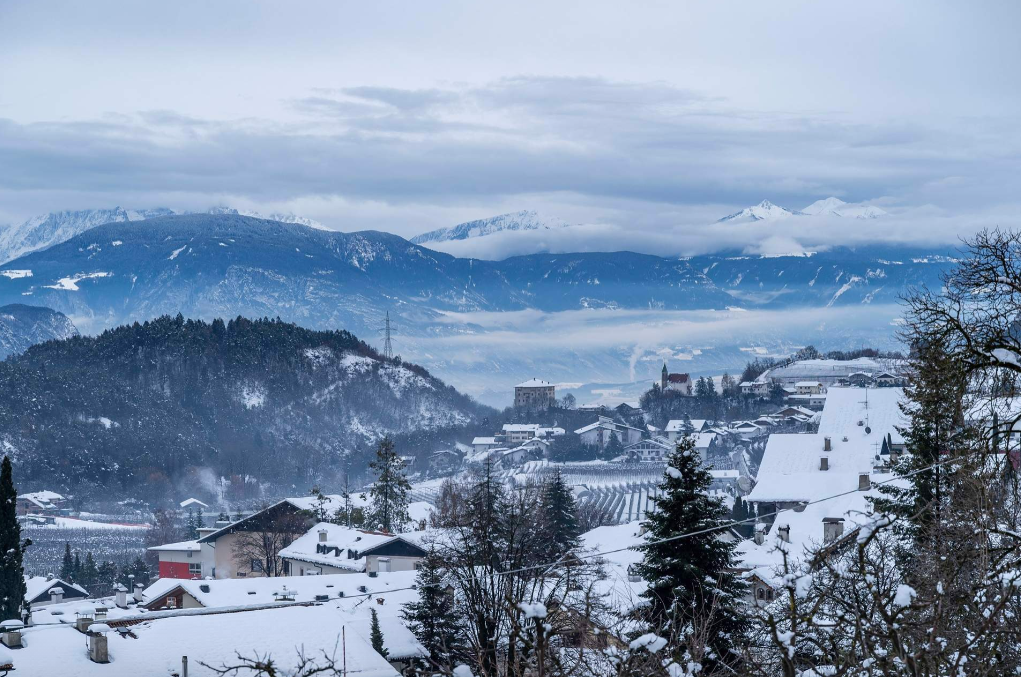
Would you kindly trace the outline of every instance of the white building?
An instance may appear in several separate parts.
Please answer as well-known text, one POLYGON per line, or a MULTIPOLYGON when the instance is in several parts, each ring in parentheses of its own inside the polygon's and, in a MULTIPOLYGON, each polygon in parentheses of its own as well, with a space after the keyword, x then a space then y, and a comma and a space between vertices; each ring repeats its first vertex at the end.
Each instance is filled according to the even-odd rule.
POLYGON ((689 420, 677 419, 675 420, 670 420, 664 429, 665 436, 672 442, 676 442, 679 438, 689 434, 703 432, 709 428, 709 424, 707 420, 703 419, 691 419, 689 420))
POLYGON ((318 524, 278 553, 283 563, 283 574, 294 576, 371 572, 414 571, 427 553, 409 537, 355 529, 324 522, 318 524))
POLYGON ((580 437, 583 444, 605 448, 614 437, 625 447, 638 442, 642 437, 642 430, 614 421, 607 417, 600 416, 598 421, 574 431, 580 437))
POLYGON ((544 409, 551 407, 555 402, 555 384, 533 378, 515 386, 515 395, 514 404, 515 408, 544 409))

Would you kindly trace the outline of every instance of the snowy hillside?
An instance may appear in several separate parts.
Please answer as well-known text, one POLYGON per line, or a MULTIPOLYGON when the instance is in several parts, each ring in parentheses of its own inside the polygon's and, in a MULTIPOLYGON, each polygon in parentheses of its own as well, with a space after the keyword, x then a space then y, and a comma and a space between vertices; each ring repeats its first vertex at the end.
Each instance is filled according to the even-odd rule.
POLYGON ((65 339, 79 334, 72 322, 63 314, 47 308, 15 304, 0 307, 0 358, 5 358, 10 355, 24 352, 29 346, 53 339, 65 339))
POLYGON ((137 221, 160 216, 166 216, 174 214, 172 210, 164 208, 136 210, 126 210, 120 207, 109 209, 96 209, 54 212, 44 215, 31 218, 20 224, 9 226, 0 230, 0 263, 4 263, 25 254, 58 244, 102 224, 114 222, 137 221))
POLYGON ((558 218, 541 215, 535 211, 521 211, 468 222, 448 228, 443 228, 428 232, 411 238, 411 242, 418 244, 456 240, 462 240, 490 235, 494 233, 506 231, 520 231, 551 230, 565 227, 570 225, 558 218))
MULTIPOLYGON (((0 265, 23 255, 59 244, 100 225, 108 223, 131 222, 172 215, 194 213, 163 208, 125 210, 119 206, 112 209, 93 209, 55 212, 31 218, 20 224, 0 227, 0 265)), ((228 207, 214 207, 205 213, 240 215, 302 225, 319 229, 325 228, 320 222, 292 214, 275 213, 265 216, 251 210, 240 210, 228 207)))

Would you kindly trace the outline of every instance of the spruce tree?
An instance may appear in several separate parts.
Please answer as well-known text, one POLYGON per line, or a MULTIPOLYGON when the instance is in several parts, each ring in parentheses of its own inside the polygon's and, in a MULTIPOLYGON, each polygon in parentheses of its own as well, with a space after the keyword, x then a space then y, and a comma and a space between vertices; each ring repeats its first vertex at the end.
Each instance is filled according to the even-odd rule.
POLYGON ((455 661, 461 659, 462 647, 460 624, 453 597, 446 590, 442 574, 442 561, 437 553, 431 551, 423 561, 417 576, 418 599, 405 605, 401 615, 408 627, 427 651, 430 672, 439 671, 448 674, 455 661))
POLYGON ((371 504, 365 518, 367 527, 391 533, 397 533, 411 520, 408 511, 410 484, 405 476, 403 460, 396 453, 392 439, 385 436, 378 445, 376 458, 369 465, 377 477, 370 490, 371 504))
POLYGON ((186 538, 191 539, 197 538, 197 533, 195 516, 193 510, 189 506, 188 511, 188 515, 186 523, 186 538))
MULTIPOLYGON (((947 497, 940 492, 946 486, 945 473, 940 467, 924 470, 942 460, 940 455, 955 449, 968 449, 962 406, 967 380, 962 363, 952 358, 939 344, 914 346, 910 362, 912 377, 905 391, 906 400, 899 406, 909 423, 902 431, 907 452, 893 464, 893 472, 903 478, 902 482, 889 483, 878 487, 881 497, 872 500, 876 511, 899 517, 894 528, 918 546, 937 536, 941 504, 947 497)), ((913 548, 907 545, 901 554, 903 562, 912 559, 913 548)))
POLYGON ((79 583, 88 590, 94 587, 98 579, 98 567, 90 550, 86 555, 79 578, 79 583))
POLYGON ((655 499, 655 510, 648 515, 647 545, 641 546, 645 557, 636 570, 650 585, 642 595, 648 602, 641 612, 648 630, 668 640, 676 661, 691 660, 684 655, 688 636, 694 633, 704 638, 706 650, 702 658, 703 672, 711 674, 724 666, 732 666, 739 660, 734 648, 748 627, 745 610, 740 608, 746 584, 733 572, 735 544, 721 539, 723 528, 729 521, 730 511, 717 499, 708 494, 713 477, 696 452, 691 438, 682 438, 667 459, 667 468, 655 499), (666 542, 662 540, 712 529, 716 530, 666 542))
POLYGON ((371 609, 370 639, 372 647, 384 658, 388 658, 388 652, 384 645, 384 638, 379 623, 378 616, 375 609, 371 609))
POLYGON ((543 492, 543 502, 542 507, 543 525, 550 545, 547 554, 552 558, 558 558, 580 546, 580 529, 577 512, 577 506, 573 493, 564 481, 558 468, 552 479, 547 482, 543 492))
POLYGON ((204 527, 204 517, 203 512, 201 506, 198 506, 197 509, 195 521, 195 538, 199 537, 198 536, 198 529, 204 527))
POLYGON ((66 542, 62 563, 59 576, 64 582, 71 582, 74 574, 74 563, 69 542, 66 542))
POLYGON ((74 560, 72 570, 71 582, 77 583, 80 580, 82 572, 82 563, 79 552, 75 552, 74 556, 74 560))
POLYGON ((5 456, 0 467, 0 620, 16 619, 20 618, 20 608, 24 602, 27 591, 24 579, 23 559, 24 551, 31 542, 28 538, 22 542, 20 524, 16 517, 17 493, 14 486, 12 465, 9 457, 5 456))

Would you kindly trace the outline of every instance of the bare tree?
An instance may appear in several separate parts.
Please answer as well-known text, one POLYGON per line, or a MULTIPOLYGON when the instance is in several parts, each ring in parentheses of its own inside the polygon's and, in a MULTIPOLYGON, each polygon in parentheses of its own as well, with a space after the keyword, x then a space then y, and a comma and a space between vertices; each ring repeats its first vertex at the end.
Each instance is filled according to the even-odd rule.
POLYGON ((309 517, 300 513, 283 513, 246 526, 246 530, 239 530, 232 547, 232 553, 237 571, 247 570, 267 576, 283 576, 282 563, 279 553, 305 532, 308 527, 309 517))

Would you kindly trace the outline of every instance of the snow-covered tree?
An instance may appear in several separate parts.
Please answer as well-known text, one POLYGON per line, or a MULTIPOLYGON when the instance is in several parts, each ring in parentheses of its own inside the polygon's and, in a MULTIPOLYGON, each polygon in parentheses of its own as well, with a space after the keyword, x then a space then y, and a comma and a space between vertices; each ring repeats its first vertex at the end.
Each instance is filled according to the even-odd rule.
POLYGON ((408 627, 428 652, 429 671, 449 672, 456 663, 464 660, 464 642, 460 616, 457 611, 452 593, 443 579, 443 562, 434 550, 423 560, 416 582, 419 594, 418 599, 405 605, 402 615, 408 627))
POLYGON ((385 659, 388 655, 388 650, 385 648, 383 635, 381 630, 377 613, 375 609, 371 609, 370 636, 370 641, 373 648, 378 653, 385 659))
POLYGON ((547 551, 551 558, 558 558, 580 545, 580 531, 577 504, 571 489, 564 481, 558 468, 552 478, 546 482, 543 490, 542 505, 542 526, 549 541, 549 550, 547 551))
POLYGON ((384 437, 378 445, 376 458, 370 463, 370 468, 376 474, 376 479, 369 492, 370 498, 370 505, 365 518, 366 525, 370 528, 392 533, 400 532, 410 520, 408 509, 410 485, 405 475, 404 462, 397 454, 391 437, 384 437))
POLYGON ((655 501, 656 509, 649 514, 643 561, 637 565, 637 571, 650 585, 642 595, 647 602, 639 614, 648 632, 669 642, 668 651, 681 663, 693 661, 702 664, 707 672, 739 662, 737 648, 748 627, 745 611, 740 608, 745 585, 733 570, 735 545, 720 538, 723 528, 729 520, 729 510, 708 493, 712 477, 689 438, 683 438, 667 459, 667 467, 655 501))

